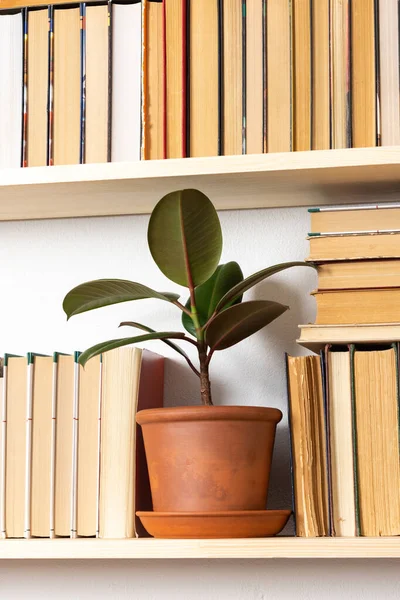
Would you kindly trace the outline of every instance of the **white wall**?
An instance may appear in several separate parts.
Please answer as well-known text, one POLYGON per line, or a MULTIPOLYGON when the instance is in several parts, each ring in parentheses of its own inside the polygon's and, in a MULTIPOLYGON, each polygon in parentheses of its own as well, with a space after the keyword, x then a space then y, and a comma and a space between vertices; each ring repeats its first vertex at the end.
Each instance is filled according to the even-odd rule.
MULTIPOLYGON (((134 332, 118 330, 119 321, 134 319, 155 328, 180 328, 179 311, 168 304, 152 300, 120 305, 77 316, 67 323, 61 307, 64 295, 73 286, 90 279, 113 277, 137 280, 162 291, 178 290, 158 271, 148 251, 146 240, 147 216, 0 224, 1 263, 0 324, 0 353, 51 352, 81 350, 94 343, 134 332)), ((291 599, 352 598, 375 599, 384 595, 388 599, 400 596, 400 580, 396 561, 212 561, 74 562, 0 562, 0 597, 63 598, 134 598, 138 600, 169 599, 173 600, 222 599, 258 600, 280 598, 291 599)), ((290 493, 284 352, 301 353, 295 342, 299 323, 313 322, 315 311, 313 301, 308 294, 316 285, 316 274, 309 268, 295 268, 274 277, 247 294, 248 298, 269 298, 289 305, 291 309, 266 329, 235 347, 214 356, 211 372, 215 403, 267 405, 281 408, 285 416, 278 429, 269 502, 271 508, 290 508, 290 493)), ((282 209, 220 213, 225 242, 222 261, 238 260, 246 276, 273 263, 305 259, 308 249, 305 238, 310 223, 306 209, 282 209)), ((198 402, 197 379, 162 342, 154 342, 149 348, 167 355, 166 401, 168 405, 198 402)))

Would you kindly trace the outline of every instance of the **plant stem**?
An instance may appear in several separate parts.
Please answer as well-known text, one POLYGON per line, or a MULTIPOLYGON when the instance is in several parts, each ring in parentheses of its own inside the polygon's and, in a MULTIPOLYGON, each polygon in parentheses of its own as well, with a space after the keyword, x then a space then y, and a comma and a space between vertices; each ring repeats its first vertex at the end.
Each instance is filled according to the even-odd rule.
POLYGON ((213 405, 211 394, 211 388, 209 376, 209 368, 207 360, 207 354, 203 345, 199 350, 200 372, 200 383, 201 399, 203 404, 209 406, 213 405))

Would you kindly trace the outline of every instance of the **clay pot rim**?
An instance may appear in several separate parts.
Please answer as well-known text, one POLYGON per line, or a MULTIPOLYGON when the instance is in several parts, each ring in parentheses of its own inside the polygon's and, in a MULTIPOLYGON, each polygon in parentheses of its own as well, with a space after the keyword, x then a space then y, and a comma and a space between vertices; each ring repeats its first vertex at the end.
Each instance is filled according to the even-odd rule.
POLYGON ((215 421, 268 421, 276 424, 280 422, 282 418, 282 412, 277 408, 253 406, 187 406, 183 407, 169 407, 140 410, 136 416, 136 420, 140 425, 152 423, 166 422, 215 421))

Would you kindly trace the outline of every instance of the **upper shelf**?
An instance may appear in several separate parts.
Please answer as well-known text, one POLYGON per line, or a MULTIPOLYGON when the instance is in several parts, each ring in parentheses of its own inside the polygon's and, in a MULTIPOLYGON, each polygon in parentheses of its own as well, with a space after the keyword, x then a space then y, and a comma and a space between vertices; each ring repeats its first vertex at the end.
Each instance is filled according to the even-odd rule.
POLYGON ((397 198, 400 191, 400 147, 371 148, 217 157, 176 159, 134 162, 7 169, 0 171, 0 220, 12 220, 119 215, 150 213, 156 202, 165 194, 176 189, 198 188, 208 195, 219 210, 270 207, 308 206, 392 200, 397 198))
POLYGON ((115 540, 93 539, 55 539, 5 540, 0 542, 0 559, 153 559, 173 559, 238 558, 242 559, 271 558, 400 558, 400 537, 380 538, 334 538, 330 537, 318 538, 275 537, 277 538, 251 539, 210 539, 199 540, 181 539, 177 540, 147 539, 115 540))

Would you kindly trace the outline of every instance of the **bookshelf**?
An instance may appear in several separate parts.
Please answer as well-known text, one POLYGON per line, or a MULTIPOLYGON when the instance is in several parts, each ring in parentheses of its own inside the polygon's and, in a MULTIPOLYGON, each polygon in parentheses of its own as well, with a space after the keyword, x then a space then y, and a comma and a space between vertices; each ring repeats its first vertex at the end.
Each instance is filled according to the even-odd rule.
POLYGON ((126 540, 110 540, 86 539, 66 540, 62 539, 50 540, 39 539, 21 540, 6 540, 0 543, 0 559, 208 559, 212 558, 231 559, 260 559, 283 558, 288 559, 307 558, 311 559, 322 558, 400 558, 400 538, 308 538, 278 537, 276 538, 255 539, 171 540, 140 539, 126 540))
POLYGON ((44 219, 139 214, 150 213, 156 202, 169 190, 192 187, 199 188, 211 198, 219 210, 328 205, 342 203, 385 201, 397 199, 400 191, 400 147, 370 148, 298 152, 270 154, 174 159, 138 162, 36 167, 25 169, 5 169, 0 171, 0 220, 44 219))

